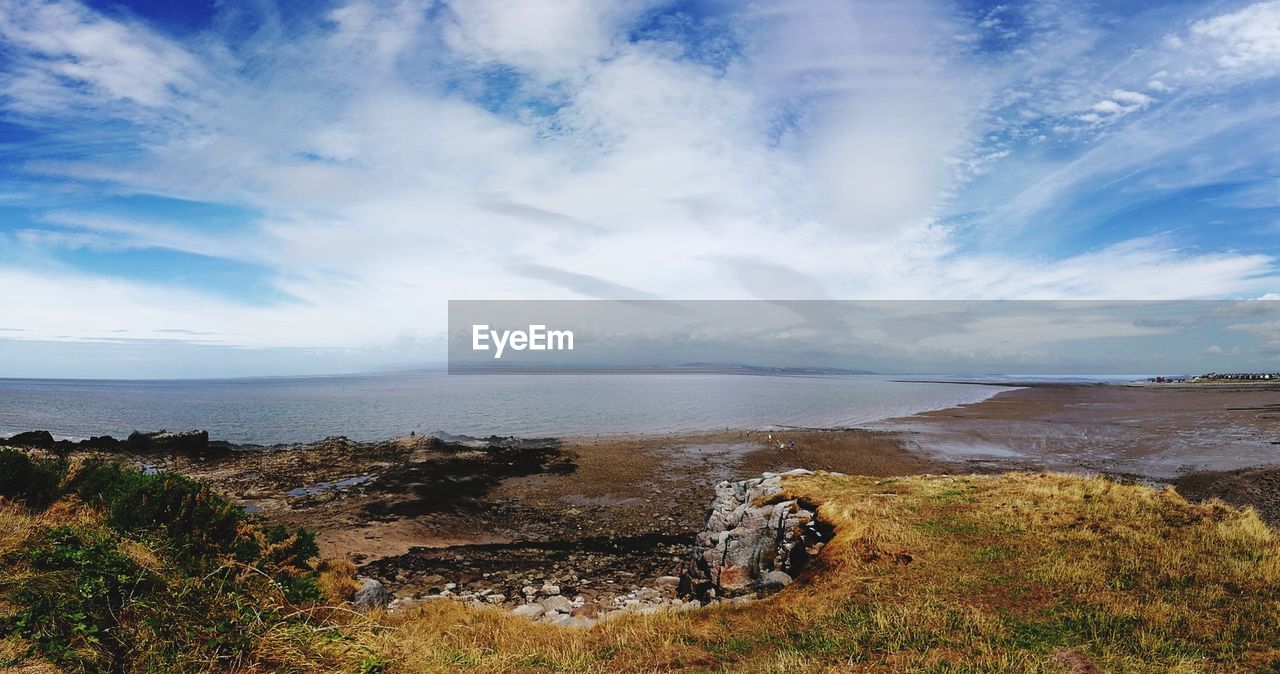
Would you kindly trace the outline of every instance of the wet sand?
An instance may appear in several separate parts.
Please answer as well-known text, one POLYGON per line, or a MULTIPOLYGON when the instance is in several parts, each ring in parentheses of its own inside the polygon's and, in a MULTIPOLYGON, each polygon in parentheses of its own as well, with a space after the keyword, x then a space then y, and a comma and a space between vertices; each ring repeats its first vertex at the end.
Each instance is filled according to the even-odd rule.
POLYGON ((1169 480, 1194 472, 1229 470, 1280 462, 1280 384, 1200 385, 1062 385, 1041 385, 1005 391, 983 402, 876 423, 871 427, 898 434, 918 452, 937 459, 959 461, 991 468, 1023 468, 1077 470, 1169 480))

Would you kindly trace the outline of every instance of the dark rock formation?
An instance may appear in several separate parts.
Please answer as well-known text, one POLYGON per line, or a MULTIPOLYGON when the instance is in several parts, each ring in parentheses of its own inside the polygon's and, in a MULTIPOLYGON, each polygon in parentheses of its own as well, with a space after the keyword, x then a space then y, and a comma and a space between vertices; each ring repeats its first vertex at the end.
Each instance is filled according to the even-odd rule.
POLYGON ((207 431, 191 431, 175 433, 162 430, 157 432, 143 433, 136 431, 130 434, 126 442, 130 450, 143 452, 197 454, 205 452, 208 448, 209 443, 207 431))
POLYGON ((717 485, 705 528, 696 538, 693 557, 681 581, 681 593, 705 600, 747 595, 761 596, 778 590, 790 583, 829 538, 830 531, 817 521, 815 512, 798 502, 777 499, 784 475, 804 475, 809 471, 795 470, 781 475, 766 473, 760 478, 734 482, 722 482, 717 485))
POLYGON ((54 447, 55 443, 54 439, 49 431, 41 430, 20 433, 9 438, 4 443, 12 446, 43 449, 50 449, 54 447))

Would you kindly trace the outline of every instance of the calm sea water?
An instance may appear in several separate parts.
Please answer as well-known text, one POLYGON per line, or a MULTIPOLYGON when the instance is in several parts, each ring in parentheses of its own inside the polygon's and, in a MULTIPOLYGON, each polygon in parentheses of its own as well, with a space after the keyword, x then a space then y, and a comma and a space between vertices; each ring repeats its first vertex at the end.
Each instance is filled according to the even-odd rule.
POLYGON ((213 439, 260 444, 314 441, 333 434, 368 440, 435 431, 467 435, 583 435, 647 433, 775 426, 845 426, 982 400, 1003 389, 991 386, 898 382, 879 376, 755 376, 710 374, 450 376, 440 371, 349 376, 165 381, 28 380, 0 379, 0 436, 38 428, 72 439, 104 434, 122 437, 133 431, 207 429, 213 439))

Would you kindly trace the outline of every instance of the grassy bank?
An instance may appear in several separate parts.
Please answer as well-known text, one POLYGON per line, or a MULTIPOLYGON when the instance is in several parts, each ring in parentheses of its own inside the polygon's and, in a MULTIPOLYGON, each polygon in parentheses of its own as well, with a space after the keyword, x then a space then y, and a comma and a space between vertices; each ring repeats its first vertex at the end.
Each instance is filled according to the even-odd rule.
MULTIPOLYGON (((303 532, 283 532, 230 508, 236 522, 231 538, 188 540, 187 509, 171 508, 149 517, 121 520, 111 503, 127 504, 162 477, 118 475, 132 486, 113 502, 85 489, 84 468, 49 466, 59 485, 51 498, 18 503, 12 495, 0 510, 1 667, 136 671, 221 670, 262 671, 659 671, 675 669, 757 671, 1091 672, 1280 672, 1280 543, 1253 513, 1215 504, 1190 504, 1175 493, 1098 479, 1054 475, 882 478, 815 476, 789 481, 787 496, 812 502, 837 532, 810 576, 767 601, 674 614, 637 615, 574 631, 528 622, 494 610, 438 601, 392 615, 357 616, 337 604, 350 587, 349 566, 318 564, 303 532), (258 557, 238 562, 236 540, 255 540, 258 557)), ((218 498, 191 482, 178 490, 197 501, 218 498)))

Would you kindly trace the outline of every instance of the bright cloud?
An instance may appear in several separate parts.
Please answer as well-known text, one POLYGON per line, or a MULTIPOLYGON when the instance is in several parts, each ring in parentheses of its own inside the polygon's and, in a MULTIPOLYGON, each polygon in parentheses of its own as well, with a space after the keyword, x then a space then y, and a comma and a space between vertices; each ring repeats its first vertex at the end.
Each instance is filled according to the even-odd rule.
POLYGON ((340 3, 321 13, 223 8, 194 32, 167 25, 165 18, 94 9, 70 0, 0 1, 0 142, 12 160, 0 169, 0 316, 23 340, 159 339, 177 330, 213 334, 224 347, 349 349, 406 360, 434 357, 447 299, 595 297, 742 298, 1170 298, 1258 296, 1278 288, 1272 242, 1234 233, 1210 221, 1242 215, 1169 205, 1186 192, 1274 175, 1280 140, 1272 131, 1277 1, 1243 5, 1208 16, 1189 4, 1179 17, 1094 17, 1052 4, 988 8, 970 15, 942 2, 712 2, 468 0, 340 3), (1138 51, 1107 47, 1110 30, 1146 42, 1138 51))

